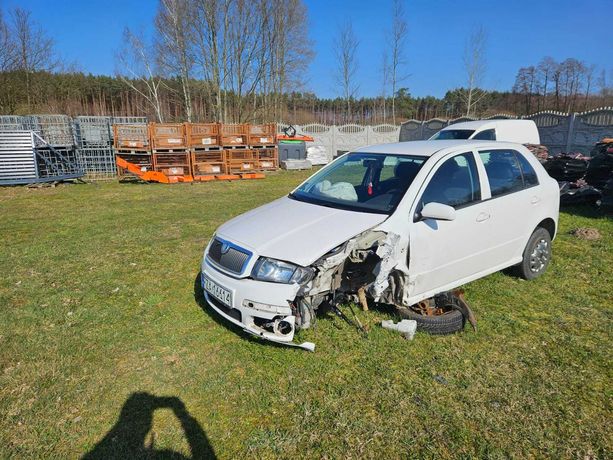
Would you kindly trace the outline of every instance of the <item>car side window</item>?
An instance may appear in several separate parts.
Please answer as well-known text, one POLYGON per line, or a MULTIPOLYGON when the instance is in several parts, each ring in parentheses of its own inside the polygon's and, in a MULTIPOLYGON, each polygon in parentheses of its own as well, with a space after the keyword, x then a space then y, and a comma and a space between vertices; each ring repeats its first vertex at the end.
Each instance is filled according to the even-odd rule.
POLYGON ((440 166, 431 179, 423 193, 420 201, 419 211, 426 203, 435 202, 445 204, 457 208, 481 200, 481 193, 478 173, 475 161, 472 153, 465 153, 453 157, 447 160, 440 166))
POLYGON ((519 163, 514 151, 510 150, 494 150, 490 151, 483 151, 479 152, 481 158, 484 164, 490 186, 492 198, 506 194, 522 190, 524 186, 523 178, 519 163))
POLYGON ((495 131, 494 129, 488 129, 490 130, 485 130, 480 132, 475 135, 472 139, 477 140, 496 140, 496 136, 495 131))
POLYGON ((534 169, 530 164, 523 154, 519 152, 515 152, 517 158, 519 162, 523 177, 524 183, 525 188, 531 187, 539 184, 537 175, 534 169))

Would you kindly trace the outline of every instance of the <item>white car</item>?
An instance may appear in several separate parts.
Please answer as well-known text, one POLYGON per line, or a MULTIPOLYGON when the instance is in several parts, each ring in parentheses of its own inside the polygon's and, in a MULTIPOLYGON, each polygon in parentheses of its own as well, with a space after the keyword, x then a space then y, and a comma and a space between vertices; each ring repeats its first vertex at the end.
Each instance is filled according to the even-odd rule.
POLYGON ((450 125, 444 128, 431 137, 430 140, 460 140, 464 139, 475 140, 486 140, 512 142, 537 145, 540 144, 540 137, 538 129, 534 121, 530 120, 515 120, 479 120, 456 123, 450 125))
POLYGON ((310 325, 319 306, 365 295, 372 301, 405 308, 512 265, 522 278, 531 279, 543 274, 551 259, 551 247, 558 225, 559 187, 532 154, 521 144, 487 141, 437 140, 375 145, 345 154, 313 175, 288 195, 230 220, 219 228, 205 250, 201 268, 201 282, 208 303, 222 316, 250 333, 272 341, 314 349, 311 343, 293 344, 295 330, 310 325))

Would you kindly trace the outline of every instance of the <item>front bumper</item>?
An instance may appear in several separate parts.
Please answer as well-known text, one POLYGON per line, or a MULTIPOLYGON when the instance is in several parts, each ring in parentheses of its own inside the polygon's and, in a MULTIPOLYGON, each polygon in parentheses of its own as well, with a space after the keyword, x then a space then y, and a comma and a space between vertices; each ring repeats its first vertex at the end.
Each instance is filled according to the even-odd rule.
POLYGON ((313 351, 314 345, 310 343, 296 344, 292 343, 295 332, 295 319, 289 304, 296 296, 299 289, 298 285, 264 282, 246 278, 236 278, 228 276, 210 265, 204 257, 202 262, 200 282, 205 298, 210 306, 220 315, 227 320, 243 329, 247 333, 278 343, 292 346, 296 346, 313 351), (218 285, 231 292, 232 305, 226 305, 208 293, 204 287, 204 276, 218 285), (291 331, 284 333, 277 331, 271 332, 263 328, 263 323, 286 321, 291 327, 291 331))

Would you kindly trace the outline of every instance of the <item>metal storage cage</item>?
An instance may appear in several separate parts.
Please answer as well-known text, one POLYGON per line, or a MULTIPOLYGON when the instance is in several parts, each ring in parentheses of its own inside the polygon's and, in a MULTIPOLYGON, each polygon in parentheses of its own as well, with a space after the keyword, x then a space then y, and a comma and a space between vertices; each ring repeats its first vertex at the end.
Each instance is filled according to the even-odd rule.
POLYGON ((249 135, 248 142, 250 146, 263 146, 274 145, 276 142, 276 123, 269 123, 267 124, 254 124, 248 125, 249 135))
POLYGON ((187 148, 186 129, 185 125, 182 123, 149 123, 149 130, 151 142, 154 153, 159 150, 166 151, 184 150, 187 148))
POLYGON ((79 116, 74 119, 74 124, 78 148, 77 153, 77 159, 78 163, 85 172, 87 179, 93 180, 106 179, 111 179, 116 177, 116 168, 115 155, 112 148, 112 132, 111 117, 99 116, 79 116))
POLYGON ((29 122, 28 117, 21 116, 7 115, 0 115, 0 131, 4 131, 25 130, 29 129, 29 122))
POLYGON ((119 151, 141 151, 146 152, 150 150, 149 132, 147 124, 113 124, 114 140, 114 148, 119 151))
POLYGON ((186 128, 187 146, 193 149, 204 149, 212 147, 219 146, 220 142, 219 133, 219 123, 185 123, 186 128))
POLYGON ((77 161, 80 167, 85 171, 87 179, 91 180, 112 179, 116 177, 116 168, 115 155, 111 147, 106 148, 79 148, 77 151, 77 161))
POLYGON ((248 124, 221 124, 220 128, 221 140, 221 146, 233 146, 246 147, 248 139, 248 124))
POLYGON ((29 117, 29 129, 35 132, 48 144, 54 146, 67 147, 74 146, 76 142, 71 118, 66 115, 33 115, 29 117))
POLYGON ((77 116, 74 121, 77 143, 80 148, 102 148, 106 147, 110 148, 112 144, 111 123, 111 117, 97 116, 77 116))

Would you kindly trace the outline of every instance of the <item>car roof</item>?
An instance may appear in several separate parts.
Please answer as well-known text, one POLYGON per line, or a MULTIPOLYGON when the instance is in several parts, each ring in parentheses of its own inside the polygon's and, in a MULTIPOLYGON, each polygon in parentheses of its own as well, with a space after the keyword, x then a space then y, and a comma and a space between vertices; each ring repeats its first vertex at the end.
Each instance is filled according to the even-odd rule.
POLYGON ((508 120, 502 119, 495 119, 493 120, 479 120, 455 123, 449 125, 441 129, 443 130, 464 129, 478 130, 483 128, 494 127, 502 125, 514 126, 521 125, 529 125, 535 123, 531 120, 515 119, 508 120))
POLYGON ((491 126, 495 126, 497 121, 489 120, 477 120, 475 121, 461 122, 452 124, 445 127, 441 130, 463 129, 467 129, 476 130, 484 127, 491 126))
POLYGON ((516 149, 522 145, 508 142, 472 140, 425 140, 423 141, 410 141, 394 143, 372 145, 355 149, 353 152, 395 154, 421 156, 429 157, 439 151, 463 146, 471 149, 476 148, 511 148, 516 149))

